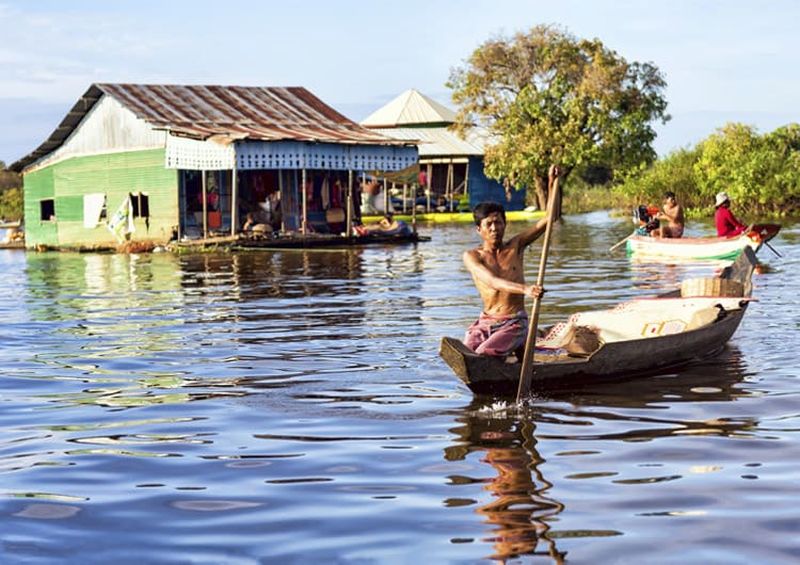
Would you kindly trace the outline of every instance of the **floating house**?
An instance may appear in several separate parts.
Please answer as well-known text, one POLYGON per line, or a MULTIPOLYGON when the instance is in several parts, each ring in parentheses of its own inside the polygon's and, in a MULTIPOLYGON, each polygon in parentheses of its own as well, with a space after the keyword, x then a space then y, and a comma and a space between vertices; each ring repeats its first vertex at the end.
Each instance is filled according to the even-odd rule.
POLYGON ((486 132, 476 128, 464 139, 449 128, 456 120, 455 112, 412 88, 401 94, 362 121, 361 125, 374 131, 398 139, 418 142, 420 172, 417 185, 423 192, 422 196, 415 199, 418 205, 422 201, 426 212, 444 207, 451 212, 459 207, 470 210, 480 202, 489 201, 501 203, 509 211, 519 211, 525 209, 525 190, 515 190, 487 177, 484 172, 484 149, 488 139, 486 132))
POLYGON ((400 171, 416 164, 418 155, 415 141, 389 138, 349 120, 304 88, 179 85, 93 84, 72 108, 57 128, 37 149, 10 166, 23 174, 26 247, 87 248, 113 247, 126 241, 162 244, 168 241, 236 237, 246 222, 256 223, 283 234, 350 233, 354 216, 353 181, 360 171, 400 171))

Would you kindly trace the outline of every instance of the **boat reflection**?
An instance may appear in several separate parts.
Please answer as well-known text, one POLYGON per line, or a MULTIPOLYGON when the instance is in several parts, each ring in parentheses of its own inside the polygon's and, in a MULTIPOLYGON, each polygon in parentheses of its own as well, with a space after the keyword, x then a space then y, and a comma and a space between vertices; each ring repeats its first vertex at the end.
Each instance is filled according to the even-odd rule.
POLYGON ((549 535, 550 523, 563 509, 563 505, 547 495, 552 486, 538 470, 543 460, 537 451, 533 422, 516 419, 497 412, 487 413, 479 410, 479 404, 475 403, 458 420, 463 424, 451 430, 460 437, 458 444, 445 448, 445 458, 450 461, 464 460, 472 453, 482 453, 480 461, 489 464, 495 476, 475 478, 453 478, 456 484, 482 483, 490 499, 475 509, 488 530, 482 541, 492 544, 493 552, 487 558, 504 561, 526 555, 547 556, 555 563, 563 563, 565 554, 558 551, 554 539, 549 535))
POLYGON ((678 402, 730 402, 755 394, 747 385, 748 380, 756 375, 748 366, 745 358, 739 347, 728 343, 718 355, 703 361, 691 364, 676 372, 616 382, 605 383, 601 386, 566 389, 548 394, 549 397, 567 399, 573 404, 580 406, 600 405, 610 407, 641 408, 657 407, 678 402))
POLYGON ((647 258, 641 258, 631 257, 629 264, 630 278, 635 288, 657 294, 678 289, 682 281, 690 278, 707 277, 715 277, 725 266, 730 265, 731 261, 690 261, 670 263, 652 261, 647 258))

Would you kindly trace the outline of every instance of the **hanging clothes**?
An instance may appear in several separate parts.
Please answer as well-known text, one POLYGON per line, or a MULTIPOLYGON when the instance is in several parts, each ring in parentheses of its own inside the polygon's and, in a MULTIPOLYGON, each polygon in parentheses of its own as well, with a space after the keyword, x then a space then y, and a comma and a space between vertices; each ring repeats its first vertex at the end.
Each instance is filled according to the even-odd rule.
POLYGON ((329 209, 330 205, 330 192, 329 177, 325 176, 322 183, 321 189, 321 193, 322 209, 325 210, 329 209))

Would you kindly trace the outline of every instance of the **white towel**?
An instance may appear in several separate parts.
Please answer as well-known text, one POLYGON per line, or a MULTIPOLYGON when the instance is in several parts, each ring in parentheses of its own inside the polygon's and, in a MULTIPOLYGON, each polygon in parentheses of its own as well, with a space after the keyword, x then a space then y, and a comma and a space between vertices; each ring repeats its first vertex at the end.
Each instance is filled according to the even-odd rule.
POLYGON ((105 193, 92 193, 84 195, 83 205, 84 203, 83 217, 83 224, 85 228, 92 229, 96 227, 99 223, 101 214, 105 206, 106 201, 106 197, 105 193))

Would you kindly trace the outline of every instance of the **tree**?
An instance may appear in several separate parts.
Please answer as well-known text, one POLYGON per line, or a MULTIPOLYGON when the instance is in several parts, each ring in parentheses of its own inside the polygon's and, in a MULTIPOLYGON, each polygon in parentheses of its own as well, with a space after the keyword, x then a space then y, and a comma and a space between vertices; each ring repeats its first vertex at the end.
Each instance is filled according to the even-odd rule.
POLYGON ((694 168, 699 190, 710 204, 717 192, 726 191, 734 201, 739 201, 753 213, 784 211, 796 208, 800 197, 800 126, 793 124, 781 127, 768 134, 760 135, 754 127, 738 123, 729 123, 700 143, 700 157, 694 168))
MULTIPOLYGON (((517 187, 535 187, 539 207, 543 209, 547 202, 547 171, 552 163, 562 169, 562 183, 577 165, 601 165, 610 167, 619 174, 648 165, 657 157, 651 145, 656 135, 651 125, 656 119, 665 122, 669 119, 663 94, 666 83, 657 67, 650 63, 630 63, 597 40, 578 39, 554 26, 536 26, 526 33, 518 33, 511 38, 490 39, 476 49, 463 66, 452 70, 447 85, 458 108, 455 128, 463 133, 475 125, 485 127, 493 140, 485 152, 486 173, 497 180, 506 179, 517 187)), ((560 202, 555 214, 560 215, 560 202)))
POLYGON ((21 219, 23 213, 22 190, 22 179, 20 175, 12 171, 6 170, 4 161, 0 161, 0 218, 15 220, 21 219))
POLYGON ((676 193, 678 199, 685 208, 704 207, 708 202, 707 197, 702 194, 698 186, 695 166, 701 156, 700 149, 696 147, 692 149, 678 149, 655 162, 648 168, 626 178, 623 183, 614 188, 619 193, 628 197, 634 205, 660 203, 667 190, 676 193))
POLYGON ((761 136, 754 127, 739 123, 728 123, 691 148, 674 151, 639 173, 626 179, 616 190, 635 202, 644 203, 658 201, 666 190, 674 191, 686 209, 713 216, 715 196, 720 191, 726 191, 746 217, 766 214, 796 214, 800 207, 800 124, 788 124, 761 136))

